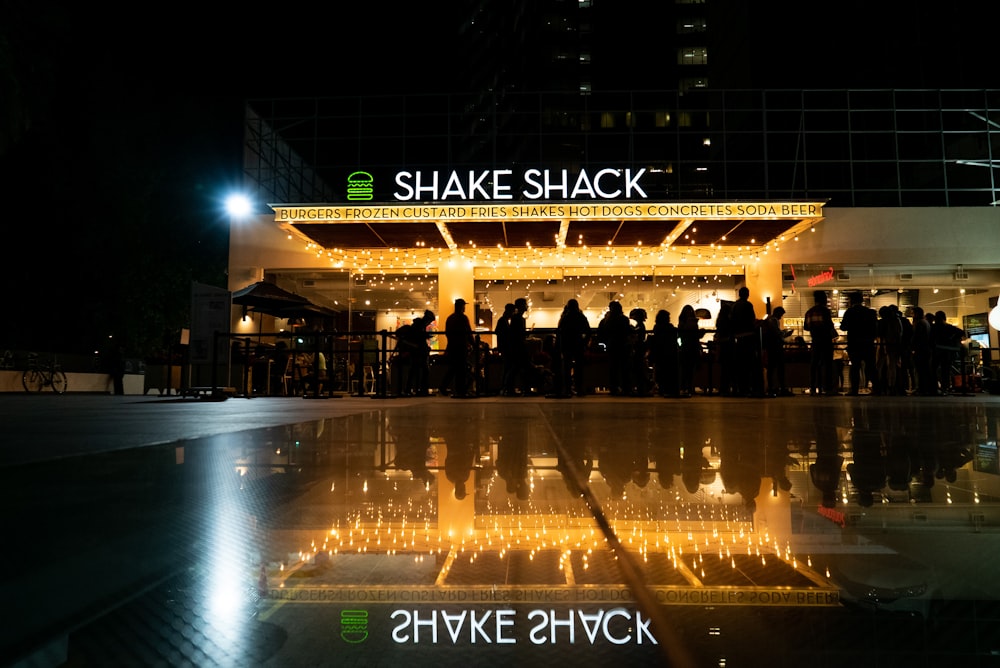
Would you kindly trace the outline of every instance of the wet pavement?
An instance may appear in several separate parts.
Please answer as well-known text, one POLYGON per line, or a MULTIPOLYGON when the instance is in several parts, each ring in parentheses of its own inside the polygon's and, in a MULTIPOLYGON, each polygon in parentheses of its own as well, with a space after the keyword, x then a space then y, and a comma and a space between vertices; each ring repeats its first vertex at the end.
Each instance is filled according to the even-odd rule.
POLYGON ((5 544, 0 590, 8 612, 0 637, 0 662, 27 665, 391 665, 507 664, 570 661, 589 666, 624 660, 648 665, 930 665, 945 659, 963 665, 994 665, 1000 654, 1000 581, 993 561, 1000 544, 1000 397, 793 397, 772 399, 492 398, 326 399, 264 398, 209 401, 171 397, 45 396, 0 395, 0 486, 5 544))

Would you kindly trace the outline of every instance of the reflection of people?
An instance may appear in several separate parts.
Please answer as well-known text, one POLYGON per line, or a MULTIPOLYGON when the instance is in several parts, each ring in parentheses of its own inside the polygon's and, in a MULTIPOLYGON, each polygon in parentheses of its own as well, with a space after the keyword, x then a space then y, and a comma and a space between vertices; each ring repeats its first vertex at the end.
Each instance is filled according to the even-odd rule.
POLYGON ((462 500, 469 494, 468 484, 478 458, 477 433, 477 423, 467 420, 444 420, 437 427, 438 432, 444 442, 446 450, 444 461, 444 467, 445 475, 454 487, 455 499, 462 500))
POLYGON ((855 428, 852 435, 853 451, 853 462, 849 463, 846 468, 857 494, 857 503, 863 507, 872 507, 876 493, 880 493, 886 484, 885 449, 881 434, 876 431, 855 428))
POLYGON ((593 459, 589 451, 579 439, 570 439, 562 442, 559 448, 556 468, 562 474, 567 490, 574 496, 583 496, 588 486, 589 477, 594 468, 593 459))
POLYGON ((527 478, 528 474, 527 440, 523 438, 509 438, 514 434, 507 434, 508 438, 501 438, 497 445, 497 458, 496 462, 497 472, 506 484, 506 492, 513 494, 520 500, 527 500, 530 495, 530 485, 527 478))
POLYGON ((414 479, 420 480, 425 486, 429 486, 434 480, 434 474, 427 466, 430 435, 426 420, 427 416, 422 412, 414 416, 414 423, 407 422, 403 427, 396 428, 393 422, 389 423, 390 430, 394 432, 396 451, 395 463, 397 468, 410 471, 414 479))
POLYGON ((839 487, 841 469, 843 465, 844 459, 839 453, 839 444, 836 433, 836 429, 829 421, 829 417, 821 413, 820 409, 814 409, 816 434, 816 461, 809 466, 810 479, 821 494, 821 505, 826 508, 834 508, 836 504, 836 493, 839 487))
MULTIPOLYGON (((467 485, 476 459, 476 446, 464 429, 460 429, 445 436, 447 451, 444 465, 446 477, 454 486, 454 494, 456 499, 461 500, 466 498, 468 492, 467 485)), ((467 421, 455 421, 461 425, 469 425, 467 421)))
POLYGON ((756 499, 759 494, 762 478, 762 464, 755 455, 760 452, 760 448, 754 443, 731 444, 723 446, 721 450, 720 467, 719 473, 726 492, 740 495, 745 507, 751 512, 756 511, 756 499))

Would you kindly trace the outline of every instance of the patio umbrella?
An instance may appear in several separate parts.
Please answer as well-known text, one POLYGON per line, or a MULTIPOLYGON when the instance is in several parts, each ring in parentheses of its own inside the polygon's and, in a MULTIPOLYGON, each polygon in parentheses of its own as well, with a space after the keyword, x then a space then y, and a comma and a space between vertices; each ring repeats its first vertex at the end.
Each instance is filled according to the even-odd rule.
POLYGON ((284 318, 289 317, 305 317, 314 313, 300 313, 295 309, 319 308, 303 296, 287 291, 272 283, 259 281, 232 293, 232 303, 243 306, 246 310, 284 318))

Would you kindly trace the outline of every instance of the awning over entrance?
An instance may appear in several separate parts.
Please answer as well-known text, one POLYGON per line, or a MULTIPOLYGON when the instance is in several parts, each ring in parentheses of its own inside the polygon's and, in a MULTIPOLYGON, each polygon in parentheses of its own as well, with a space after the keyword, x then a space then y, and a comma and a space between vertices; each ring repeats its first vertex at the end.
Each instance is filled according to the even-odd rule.
POLYGON ((599 263, 607 253, 629 249, 631 263, 648 264, 695 261, 724 265, 741 262, 756 253, 774 250, 822 221, 824 202, 779 201, 775 202, 563 202, 551 203, 497 203, 329 205, 271 205, 278 224, 345 267, 363 268, 367 260, 356 252, 362 249, 402 254, 398 258, 434 266, 439 257, 457 252, 470 253, 483 264, 522 262, 545 264, 557 259, 564 265, 599 263))

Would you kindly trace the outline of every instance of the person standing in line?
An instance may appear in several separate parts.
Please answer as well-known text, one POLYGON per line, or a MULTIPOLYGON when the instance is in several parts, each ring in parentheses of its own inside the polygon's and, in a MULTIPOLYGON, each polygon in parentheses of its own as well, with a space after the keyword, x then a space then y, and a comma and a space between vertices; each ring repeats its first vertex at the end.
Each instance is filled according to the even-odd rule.
POLYGON ((932 362, 939 384, 938 393, 945 394, 953 390, 954 380, 960 359, 961 347, 961 341, 966 336, 963 330, 947 322, 947 317, 944 311, 938 311, 934 312, 931 326, 932 362))
POLYGON ((833 356, 836 331, 829 306, 826 292, 818 289, 814 294, 814 305, 807 310, 804 317, 804 329, 809 332, 811 337, 810 356, 810 391, 812 395, 829 394, 834 391, 833 372, 833 356))
POLYGON ((913 366, 912 349, 913 328, 910 319, 906 317, 894 303, 888 307, 898 320, 900 327, 901 335, 899 347, 899 367, 897 373, 897 382, 896 391, 900 396, 904 396, 916 390, 916 378, 913 366))
POLYGON ((876 355, 880 393, 886 395, 892 395, 896 393, 897 385, 897 373, 899 365, 899 350, 902 333, 902 329, 896 314, 887 306, 883 306, 878 311, 879 317, 877 328, 878 349, 876 355))
POLYGON ((568 299, 557 325, 556 343, 558 362, 556 373, 556 396, 567 397, 574 393, 582 397, 585 393, 583 374, 584 356, 591 332, 591 327, 586 315, 582 312, 576 299, 568 299))
POLYGON ((617 301, 611 301, 607 311, 598 326, 598 340, 606 346, 608 362, 608 378, 610 394, 614 396, 625 395, 631 392, 632 385, 631 378, 631 345, 632 328, 628 318, 624 313, 621 303, 617 301))
POLYGON ((695 392, 694 376, 702 354, 701 339, 706 332, 699 327, 699 319, 693 307, 689 304, 683 307, 679 315, 677 328, 680 341, 680 396, 685 397, 692 397, 695 392))
POLYGON ((750 290, 744 286, 739 289, 737 301, 733 304, 730 316, 733 336, 735 346, 734 351, 736 367, 736 383, 737 393, 743 396, 750 396, 760 394, 760 343, 756 315, 753 305, 749 300, 750 290))
POLYGON ((855 291, 850 294, 850 305, 845 311, 840 324, 840 330, 847 333, 847 351, 850 364, 848 396, 857 396, 860 390, 871 382, 873 393, 877 391, 877 381, 875 347, 878 323, 877 312, 863 304, 863 292, 855 291), (862 370, 865 381, 862 385, 862 370))
POLYGON ((731 396, 736 392, 735 379, 735 359, 730 316, 733 302, 728 300, 721 300, 720 307, 715 324, 715 331, 713 338, 714 353, 718 362, 719 372, 719 391, 722 396, 731 396))
POLYGON ((915 305, 912 310, 912 326, 913 330, 912 347, 913 362, 916 379, 916 393, 922 396, 932 396, 935 392, 935 386, 932 368, 931 323, 926 319, 924 309, 915 305))
POLYGON ((435 320, 436 316, 431 310, 425 310, 422 316, 415 319, 408 333, 411 343, 411 369, 412 379, 408 386, 408 390, 416 396, 429 396, 429 374, 430 354, 429 337, 427 330, 435 320))
POLYGON ((772 397, 783 396, 792 396, 786 385, 784 346, 785 332, 781 323, 786 310, 779 306, 773 309, 772 313, 765 321, 763 336, 764 340, 764 350, 767 357, 766 361, 767 375, 767 394, 772 397))
POLYGON ((633 326, 632 345, 632 373, 634 392, 637 396, 650 396, 650 383, 647 356, 647 332, 645 323, 648 317, 646 311, 640 308, 635 308, 630 311, 629 318, 637 323, 633 326))
POLYGON ((514 372, 513 359, 511 349, 511 320, 515 312, 515 307, 513 303, 507 303, 502 314, 498 320, 494 331, 496 338, 496 349, 500 356, 502 367, 502 374, 500 390, 502 395, 506 395, 510 379, 514 372))
POLYGON ((654 370, 654 380, 658 394, 663 397, 679 397, 679 354, 678 331, 671 321, 671 314, 665 310, 660 310, 655 317, 650 346, 650 353, 654 370))
POLYGON ((527 324, 524 319, 524 315, 528 310, 528 300, 523 297, 518 297, 514 302, 514 309, 510 314, 506 331, 506 344, 507 350, 505 354, 503 395, 510 397, 517 396, 519 385, 524 394, 528 394, 531 388, 531 378, 529 372, 530 361, 528 357, 528 337, 527 324))
POLYGON ((472 327, 465 313, 466 301, 460 298, 455 300, 455 310, 445 321, 446 346, 445 355, 448 367, 441 388, 441 395, 446 394, 451 388, 452 396, 458 398, 464 398, 468 396, 469 373, 468 367, 470 352, 474 344, 472 327))

